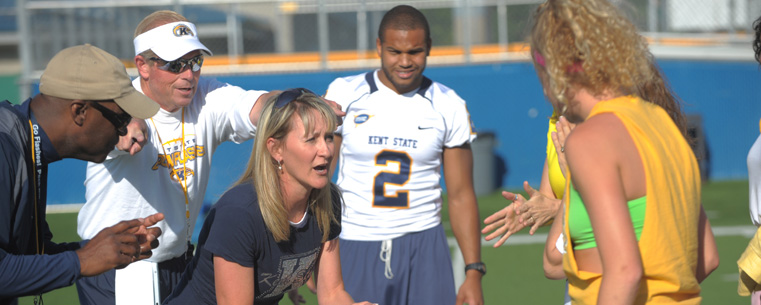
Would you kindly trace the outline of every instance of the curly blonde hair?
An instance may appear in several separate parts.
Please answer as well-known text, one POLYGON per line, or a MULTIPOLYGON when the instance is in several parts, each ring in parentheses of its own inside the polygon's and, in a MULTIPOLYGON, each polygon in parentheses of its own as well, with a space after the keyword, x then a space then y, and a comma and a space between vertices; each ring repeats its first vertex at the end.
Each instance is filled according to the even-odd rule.
POLYGON ((537 8, 530 37, 530 43, 536 69, 541 78, 548 97, 566 105, 575 88, 584 88, 594 95, 599 95, 606 91, 611 91, 626 95, 636 95, 665 109, 670 115, 683 134, 686 134, 686 125, 679 101, 663 78, 648 47, 646 40, 639 34, 634 24, 606 0, 548 0, 537 8))

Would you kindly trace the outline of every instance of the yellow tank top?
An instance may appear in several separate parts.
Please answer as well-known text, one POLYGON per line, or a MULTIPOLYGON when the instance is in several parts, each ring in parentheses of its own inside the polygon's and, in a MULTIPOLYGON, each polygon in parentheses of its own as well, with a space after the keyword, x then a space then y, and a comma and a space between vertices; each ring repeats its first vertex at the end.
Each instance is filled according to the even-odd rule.
MULTIPOLYGON (((644 226, 638 243, 643 265, 644 275, 634 304, 664 303, 683 304, 701 304, 700 287, 695 276, 698 248, 698 222, 700 207, 700 177, 696 160, 691 148, 666 112, 659 107, 631 95, 601 102, 594 106, 589 117, 602 113, 614 113, 623 123, 634 141, 644 166, 646 181, 646 207, 644 226)), ((601 274, 578 270, 571 242, 566 244, 567 253, 563 258, 563 267, 569 282, 569 293, 574 304, 596 304, 601 281, 601 274)), ((570 236, 568 227, 569 203, 565 198, 566 216, 564 230, 565 236, 570 236)))
POLYGON ((550 184, 555 197, 558 199, 562 198, 564 193, 566 180, 562 173, 558 160, 558 156, 551 134, 556 131, 556 126, 557 120, 554 112, 552 117, 549 121, 549 125, 547 135, 546 159, 548 167, 548 175, 550 184))

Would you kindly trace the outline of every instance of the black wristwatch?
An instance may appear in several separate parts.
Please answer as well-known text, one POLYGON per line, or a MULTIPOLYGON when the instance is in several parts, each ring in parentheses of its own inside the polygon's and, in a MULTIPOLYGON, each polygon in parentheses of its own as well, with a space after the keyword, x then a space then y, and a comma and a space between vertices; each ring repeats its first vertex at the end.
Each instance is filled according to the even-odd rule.
POLYGON ((465 272, 467 272, 469 270, 475 270, 479 272, 483 275, 487 274, 486 273, 486 267, 484 263, 482 262, 479 262, 475 263, 469 264, 465 266, 465 272))

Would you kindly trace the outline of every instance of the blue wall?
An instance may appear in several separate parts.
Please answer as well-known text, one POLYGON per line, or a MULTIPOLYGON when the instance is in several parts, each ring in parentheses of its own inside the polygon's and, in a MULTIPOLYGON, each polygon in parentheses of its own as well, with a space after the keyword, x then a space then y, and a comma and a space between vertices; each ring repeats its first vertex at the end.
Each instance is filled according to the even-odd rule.
MULTIPOLYGON (((551 115, 551 107, 544 99, 540 85, 530 63, 502 63, 449 67, 429 67, 425 75, 456 90, 466 101, 477 130, 495 132, 497 137, 495 154, 504 165, 504 171, 499 179, 503 187, 519 187, 524 179, 536 185, 540 179, 546 141, 547 117, 551 115)), ((716 62, 665 60, 659 62, 674 90, 686 103, 683 110, 688 114, 701 114, 711 156, 711 180, 747 179, 746 159, 747 151, 759 133, 759 119, 761 115, 761 74, 757 64, 752 62, 716 62)), ((334 78, 359 73, 363 71, 218 77, 218 79, 246 88, 271 90, 298 86, 309 88, 320 94, 334 78)), ((213 169, 206 197, 208 202, 214 201, 237 178, 248 159, 252 145, 250 141, 240 145, 226 143, 220 146, 215 153, 213 169)), ((84 202, 84 189, 85 163, 74 160, 65 160, 50 165, 48 203, 80 203, 84 202)))

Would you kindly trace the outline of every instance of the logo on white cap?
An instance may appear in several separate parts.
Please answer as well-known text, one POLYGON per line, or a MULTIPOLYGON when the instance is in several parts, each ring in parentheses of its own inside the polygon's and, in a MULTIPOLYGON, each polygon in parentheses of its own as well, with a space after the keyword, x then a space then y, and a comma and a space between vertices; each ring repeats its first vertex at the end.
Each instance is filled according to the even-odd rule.
POLYGON ((135 49, 135 55, 138 55, 148 50, 151 50, 162 59, 168 61, 173 61, 187 54, 196 50, 200 50, 208 55, 212 55, 211 51, 198 40, 196 28, 194 24, 186 21, 180 21, 166 24, 159 26, 139 35, 133 40, 135 49))
POLYGON ((193 32, 189 27, 184 24, 177 24, 173 29, 173 31, 174 35, 178 37, 187 35, 191 36, 195 36, 193 32))

